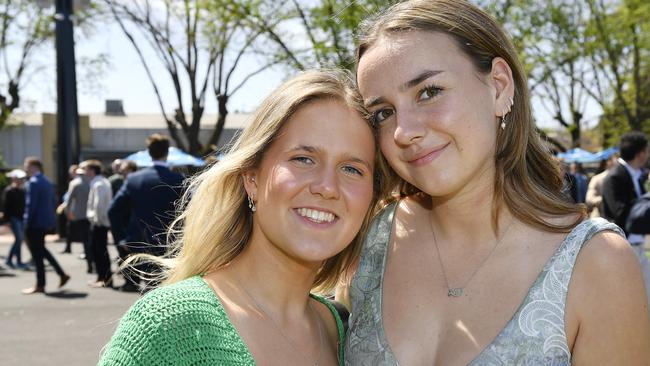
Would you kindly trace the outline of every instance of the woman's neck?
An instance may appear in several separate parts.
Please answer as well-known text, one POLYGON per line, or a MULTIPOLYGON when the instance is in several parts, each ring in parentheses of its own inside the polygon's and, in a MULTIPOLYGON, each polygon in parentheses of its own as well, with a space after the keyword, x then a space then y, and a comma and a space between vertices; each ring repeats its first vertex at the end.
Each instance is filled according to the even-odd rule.
POLYGON ((319 266, 315 264, 299 263, 269 244, 264 245, 252 239, 244 251, 229 265, 223 269, 236 283, 255 304, 262 307, 280 322, 298 317, 304 316, 308 304, 309 296, 319 266))
MULTIPOLYGON (((469 186, 453 195, 448 197, 431 197, 431 211, 429 219, 436 231, 440 233, 440 237, 452 237, 464 241, 481 243, 487 237, 495 237, 494 228, 492 222, 494 190, 492 184, 476 182, 472 187, 469 186)), ((499 215, 499 226, 502 227, 504 222, 511 220, 511 216, 506 207, 502 206, 499 215)))

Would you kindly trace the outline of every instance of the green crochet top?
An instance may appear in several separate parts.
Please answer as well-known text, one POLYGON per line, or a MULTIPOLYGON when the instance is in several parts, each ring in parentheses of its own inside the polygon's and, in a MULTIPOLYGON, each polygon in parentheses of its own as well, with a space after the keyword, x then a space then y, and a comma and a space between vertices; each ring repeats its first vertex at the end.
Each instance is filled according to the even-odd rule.
MULTIPOLYGON (((103 353, 98 365, 126 365, 130 366, 159 365, 255 365, 255 361, 235 328, 229 319, 221 303, 209 285, 198 275, 180 282, 151 291, 132 306, 122 319, 115 333, 103 353)), ((315 299, 328 307, 336 320, 339 336, 339 364, 343 366, 343 355, 344 333, 342 321, 332 304, 320 297, 311 295, 315 299)))

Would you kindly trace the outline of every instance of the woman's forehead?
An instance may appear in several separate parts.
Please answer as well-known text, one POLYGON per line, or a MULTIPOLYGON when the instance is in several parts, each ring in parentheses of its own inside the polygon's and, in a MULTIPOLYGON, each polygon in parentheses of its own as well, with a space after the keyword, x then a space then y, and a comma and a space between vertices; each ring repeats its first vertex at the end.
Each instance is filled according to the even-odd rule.
MULTIPOLYGON (((363 91, 380 80, 382 84, 388 83, 393 88, 398 87, 426 71, 435 71, 435 74, 444 73, 467 72, 466 68, 472 65, 468 57, 459 49, 454 38, 446 34, 438 32, 410 31, 384 35, 360 58, 357 77, 360 89, 363 91)), ((368 96, 364 95, 364 99, 368 96)))

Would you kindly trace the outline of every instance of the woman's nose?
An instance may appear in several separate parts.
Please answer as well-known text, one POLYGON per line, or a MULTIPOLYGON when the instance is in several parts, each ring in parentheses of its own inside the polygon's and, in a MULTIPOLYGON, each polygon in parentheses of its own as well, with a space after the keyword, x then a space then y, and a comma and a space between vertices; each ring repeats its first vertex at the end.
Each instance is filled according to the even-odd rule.
POLYGON ((337 199, 339 196, 339 183, 335 168, 329 167, 323 167, 314 178, 314 179, 310 186, 310 190, 312 194, 319 195, 326 199, 337 199))
POLYGON ((394 140, 398 145, 407 146, 419 140, 424 136, 426 131, 422 120, 422 116, 410 109, 403 109, 396 112, 396 127, 393 136, 394 140))

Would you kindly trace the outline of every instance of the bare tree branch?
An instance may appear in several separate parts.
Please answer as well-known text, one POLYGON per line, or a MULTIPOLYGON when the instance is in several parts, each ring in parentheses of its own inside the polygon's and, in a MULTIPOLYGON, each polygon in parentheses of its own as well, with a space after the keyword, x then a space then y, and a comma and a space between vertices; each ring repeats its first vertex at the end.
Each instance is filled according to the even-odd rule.
POLYGON ((128 30, 121 19, 121 18, 109 1, 107 0, 110 9, 117 23, 126 37, 134 48, 144 68, 148 78, 151 83, 163 117, 171 136, 174 140, 179 148, 185 149, 185 145, 184 143, 178 134, 177 128, 173 121, 167 117, 164 105, 158 85, 151 72, 149 65, 133 35, 128 30))

